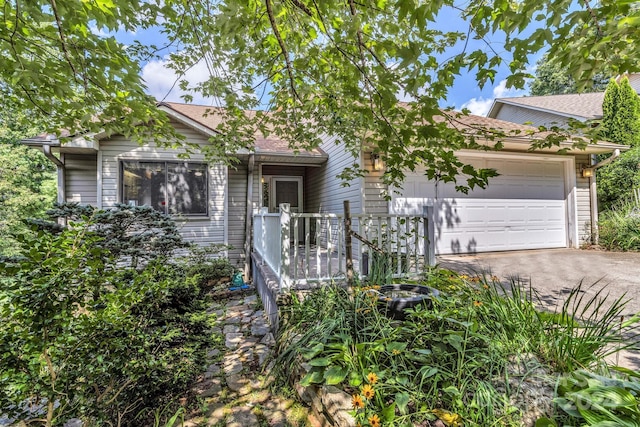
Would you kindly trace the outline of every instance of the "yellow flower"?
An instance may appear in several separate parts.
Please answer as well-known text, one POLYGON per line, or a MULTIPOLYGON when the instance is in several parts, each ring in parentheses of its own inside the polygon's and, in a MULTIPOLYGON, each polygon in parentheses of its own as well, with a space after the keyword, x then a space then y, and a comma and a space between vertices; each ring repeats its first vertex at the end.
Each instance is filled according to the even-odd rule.
POLYGON ((482 304, 482 302, 480 301, 474 301, 473 304, 475 307, 480 307, 482 304))
POLYGON ((486 290, 490 289, 489 288, 489 286, 487 285, 483 285, 483 288, 486 290))
POLYGON ((376 413, 368 418, 368 420, 372 427, 380 427, 381 425, 380 419, 376 413))
POLYGON ((480 277, 476 276, 474 278, 473 276, 470 280, 475 283, 481 282, 479 281, 481 280, 480 277))
POLYGON ((367 384, 362 387, 361 392, 362 396, 368 400, 372 399, 374 397, 375 393, 375 392, 372 386, 368 384, 367 384))
POLYGON ((464 280, 468 279, 469 276, 465 274, 459 276, 460 278, 460 279, 464 280))
POLYGON ((491 279, 492 281, 497 282, 499 281, 499 278, 497 276, 493 275, 492 274, 491 279))
POLYGON ((393 349, 392 352, 393 355, 399 355, 401 354, 400 350, 396 349, 393 349))
POLYGON ((358 394, 353 394, 352 399, 352 404, 355 409, 362 408, 364 408, 364 403, 362 397, 358 394))
POLYGON ((378 377, 377 376, 374 372, 370 372, 367 376, 367 379, 370 384, 374 385, 378 381, 378 377))
POLYGON ((453 413, 440 409, 433 409, 432 411, 446 426, 451 427, 462 427, 462 419, 459 414, 453 413))

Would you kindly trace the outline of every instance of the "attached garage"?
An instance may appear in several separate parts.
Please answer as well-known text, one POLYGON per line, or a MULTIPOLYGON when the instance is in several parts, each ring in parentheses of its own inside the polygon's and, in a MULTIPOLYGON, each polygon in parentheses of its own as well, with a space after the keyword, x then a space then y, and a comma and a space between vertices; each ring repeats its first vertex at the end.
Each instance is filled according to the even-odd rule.
POLYGON ((575 211, 575 199, 572 191, 575 186, 575 162, 572 156, 545 156, 517 154, 487 154, 481 155, 459 154, 461 160, 478 168, 494 168, 501 175, 491 179, 486 189, 475 189, 466 194, 455 191, 455 184, 430 181, 420 172, 408 174, 402 189, 392 196, 390 211, 394 213, 421 214, 423 205, 433 205, 433 216, 437 254, 450 254, 565 247, 572 246, 575 211))

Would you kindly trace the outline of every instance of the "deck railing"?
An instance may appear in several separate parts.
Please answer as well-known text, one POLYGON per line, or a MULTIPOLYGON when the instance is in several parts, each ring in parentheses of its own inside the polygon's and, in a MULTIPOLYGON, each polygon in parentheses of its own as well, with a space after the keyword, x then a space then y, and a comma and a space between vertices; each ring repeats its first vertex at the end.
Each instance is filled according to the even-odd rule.
MULTIPOLYGON (((253 216, 253 249, 278 277, 280 290, 292 287, 343 279, 346 271, 344 239, 344 215, 331 213, 291 213, 288 204, 281 204, 279 213, 260 213, 253 216)), ((433 240, 433 223, 429 220, 430 208, 424 207, 423 216, 391 214, 351 214, 351 227, 358 235, 374 245, 376 249, 372 249, 357 239, 353 239, 353 259, 355 272, 362 278, 379 272, 380 253, 384 253, 386 274, 397 277, 419 275, 435 263, 433 240)))

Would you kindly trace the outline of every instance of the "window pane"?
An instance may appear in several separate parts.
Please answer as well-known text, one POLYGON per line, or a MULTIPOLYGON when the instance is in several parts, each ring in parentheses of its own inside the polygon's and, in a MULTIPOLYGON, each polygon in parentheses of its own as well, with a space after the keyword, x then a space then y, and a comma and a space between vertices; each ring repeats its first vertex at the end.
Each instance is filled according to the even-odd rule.
POLYGON ((207 214, 207 168, 205 164, 191 163, 167 163, 168 172, 167 177, 167 192, 169 200, 169 212, 173 214, 207 214))
POLYGON ((123 203, 138 206, 145 205, 150 206, 159 211, 166 212, 166 204, 165 189, 166 177, 163 163, 143 162, 136 162, 128 161, 123 163, 123 203))

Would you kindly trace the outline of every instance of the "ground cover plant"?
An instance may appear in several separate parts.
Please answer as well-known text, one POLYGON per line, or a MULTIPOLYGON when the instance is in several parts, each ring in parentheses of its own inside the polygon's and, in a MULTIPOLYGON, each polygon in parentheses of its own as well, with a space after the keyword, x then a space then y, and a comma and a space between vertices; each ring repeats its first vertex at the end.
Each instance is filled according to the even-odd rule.
POLYGON ((171 218, 147 208, 124 206, 108 211, 72 206, 61 206, 51 214, 68 218, 68 226, 40 222, 32 224, 32 233, 19 236, 22 246, 19 256, 0 262, 0 319, 0 410, 13 419, 26 421, 31 425, 61 425, 70 418, 79 418, 87 425, 129 426, 154 424, 154 418, 172 418, 177 411, 170 408, 175 398, 183 393, 201 370, 206 348, 214 338, 209 332, 216 319, 206 312, 207 294, 206 282, 197 272, 207 268, 178 259, 176 251, 188 250, 171 218))
POLYGON ((429 310, 421 305, 409 312, 405 321, 392 321, 379 310, 380 296, 375 286, 327 286, 314 291, 304 299, 292 297, 293 303, 282 309, 283 320, 279 338, 281 349, 278 366, 307 365, 308 371, 289 370, 280 373, 284 379, 307 384, 336 385, 352 395, 353 414, 360 425, 427 426, 439 419, 447 426, 533 425, 536 420, 562 420, 567 425, 580 425, 580 421, 562 409, 559 401, 553 401, 555 387, 559 380, 581 369, 601 369, 604 356, 620 348, 631 346, 637 318, 621 324, 619 320, 624 306, 624 300, 609 301, 601 292, 585 296, 584 287, 577 287, 555 313, 538 310, 535 293, 514 280, 504 286, 495 276, 462 277, 447 270, 435 269, 421 282, 441 291, 429 310))

